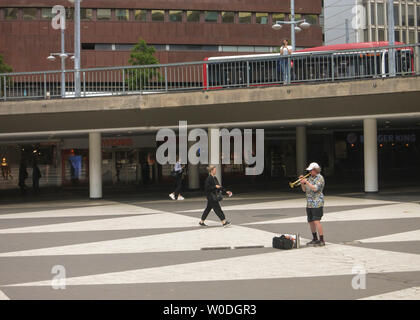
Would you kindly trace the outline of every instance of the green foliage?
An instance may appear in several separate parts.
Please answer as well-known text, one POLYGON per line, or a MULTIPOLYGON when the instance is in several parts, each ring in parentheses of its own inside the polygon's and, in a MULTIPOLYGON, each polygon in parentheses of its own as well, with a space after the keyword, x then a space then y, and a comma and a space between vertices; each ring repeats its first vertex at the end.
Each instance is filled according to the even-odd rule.
MULTIPOLYGON (((162 82, 162 77, 158 68, 149 67, 151 68, 127 69, 127 77, 126 81, 128 85, 129 90, 142 90, 153 82, 162 82)), ((159 64, 158 60, 154 55, 156 51, 154 47, 148 46, 144 40, 140 38, 137 44, 132 48, 130 56, 129 63, 134 66, 141 66, 159 64)))
MULTIPOLYGON (((3 73, 8 73, 12 72, 12 68, 4 62, 3 56, 0 53, 0 74, 3 73)), ((6 82, 6 84, 10 82, 10 77, 0 76, 0 97, 3 97, 4 85, 5 80, 6 82)))

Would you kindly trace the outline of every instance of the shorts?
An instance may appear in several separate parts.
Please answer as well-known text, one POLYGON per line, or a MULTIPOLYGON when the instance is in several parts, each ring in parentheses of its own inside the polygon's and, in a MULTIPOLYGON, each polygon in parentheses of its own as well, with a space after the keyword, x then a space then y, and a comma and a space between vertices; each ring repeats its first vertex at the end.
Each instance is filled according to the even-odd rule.
POLYGON ((307 216, 307 221, 309 222, 316 221, 320 221, 323 215, 323 207, 318 207, 320 208, 306 208, 307 216))

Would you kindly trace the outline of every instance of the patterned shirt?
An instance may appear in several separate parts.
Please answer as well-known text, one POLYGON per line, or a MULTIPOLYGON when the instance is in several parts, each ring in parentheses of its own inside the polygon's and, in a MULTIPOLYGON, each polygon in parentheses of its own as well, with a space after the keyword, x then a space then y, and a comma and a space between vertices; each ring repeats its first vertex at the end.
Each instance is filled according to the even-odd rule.
POLYGON ((310 208, 319 208, 324 206, 324 197, 323 192, 322 192, 325 184, 325 180, 321 174, 319 174, 314 177, 310 176, 307 180, 308 182, 316 187, 316 191, 314 191, 308 186, 304 186, 306 187, 307 207, 310 208))

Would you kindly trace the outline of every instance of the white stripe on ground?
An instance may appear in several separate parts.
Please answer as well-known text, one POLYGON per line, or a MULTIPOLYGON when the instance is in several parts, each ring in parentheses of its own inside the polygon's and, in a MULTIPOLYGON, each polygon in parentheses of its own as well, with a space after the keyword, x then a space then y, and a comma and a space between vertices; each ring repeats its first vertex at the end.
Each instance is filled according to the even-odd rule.
POLYGON ((0 234, 21 233, 61 232, 67 232, 109 230, 125 230, 142 229, 165 228, 171 228, 190 227, 198 225, 199 218, 194 218, 176 214, 169 213, 161 211, 155 211, 155 214, 147 215, 141 215, 130 217, 126 217, 106 219, 100 219, 88 221, 84 221, 53 224, 18 228, 2 229, 0 230, 0 234))
POLYGON ((153 213, 157 213, 158 211, 151 209, 131 205, 115 203, 110 203, 106 205, 90 207, 61 209, 59 208, 51 210, 41 211, 36 211, 23 213, 7 214, 0 215, 0 219, 11 219, 34 218, 50 218, 73 217, 96 216, 123 215, 148 214, 153 213))
MULTIPOLYGON (((397 204, 391 204, 371 208, 355 209, 328 213, 324 214, 322 221, 351 221, 374 220, 394 219, 413 218, 420 218, 420 211, 417 204, 409 203, 399 203, 397 204)), ((283 223, 300 223, 307 222, 306 214, 298 217, 278 219, 267 221, 262 221, 243 224, 246 225, 268 224, 283 223)), ((303 212, 306 209, 302 208, 303 212)))
POLYGON ((411 287, 413 288, 409 288, 377 295, 363 298, 358 300, 420 300, 420 287, 411 287))
MULTIPOLYGON (((227 281, 253 279, 296 278, 347 275, 352 275, 354 266, 362 266, 369 273, 413 272, 420 271, 420 255, 414 254, 394 252, 390 255, 390 251, 333 244, 329 244, 325 247, 316 247, 283 251, 279 250, 276 252, 190 263, 167 266, 108 273, 67 278, 66 285, 93 285, 116 284, 185 282, 206 281, 227 281)), ((16 284, 10 286, 51 286, 51 280, 16 284)), ((351 287, 351 280, 349 280, 349 290, 351 287)))
MULTIPOLYGON (((226 205, 222 208, 227 211, 240 210, 266 210, 270 209, 293 208, 306 208, 306 200, 304 194, 302 194, 302 198, 297 199, 283 200, 256 203, 239 205, 232 205, 230 206, 226 205)), ((384 205, 388 204, 399 203, 394 201, 388 201, 369 199, 359 199, 342 197, 334 196, 326 196, 325 201, 326 205, 333 206, 343 206, 366 205, 384 205)), ((182 211, 184 212, 199 212, 203 209, 195 209, 193 210, 182 211)))
MULTIPOLYGON (((0 257, 31 256, 74 255, 110 254, 127 253, 155 252, 186 251, 212 247, 262 246, 268 247, 272 247, 272 239, 276 234, 260 230, 237 226, 226 228, 220 226, 212 228, 200 228, 195 220, 196 230, 153 235, 141 237, 103 241, 38 249, 4 253, 0 253, 0 257)), ((301 239, 302 242, 306 242, 306 239, 301 239)))
POLYGON ((0 300, 10 300, 10 298, 5 294, 4 293, 4 292, 0 290, 0 300))
POLYGON ((365 243, 387 242, 393 242, 414 241, 420 241, 420 229, 412 231, 393 234, 382 236, 370 238, 359 240, 360 242, 365 243))

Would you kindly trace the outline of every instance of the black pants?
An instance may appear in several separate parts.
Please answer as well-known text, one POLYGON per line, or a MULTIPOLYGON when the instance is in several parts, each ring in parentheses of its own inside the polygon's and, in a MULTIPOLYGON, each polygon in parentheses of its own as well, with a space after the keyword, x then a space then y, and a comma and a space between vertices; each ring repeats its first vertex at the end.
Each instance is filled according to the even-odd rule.
POLYGON ((206 199, 208 200, 207 205, 202 215, 202 221, 205 221, 212 208, 221 221, 225 220, 225 216, 222 210, 219 202, 214 200, 206 199))
POLYGON ((179 194, 180 194, 182 186, 182 174, 177 174, 175 178, 175 183, 176 185, 174 193, 176 199, 177 199, 179 194))

